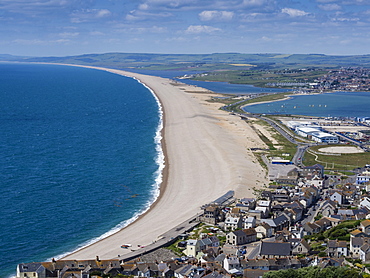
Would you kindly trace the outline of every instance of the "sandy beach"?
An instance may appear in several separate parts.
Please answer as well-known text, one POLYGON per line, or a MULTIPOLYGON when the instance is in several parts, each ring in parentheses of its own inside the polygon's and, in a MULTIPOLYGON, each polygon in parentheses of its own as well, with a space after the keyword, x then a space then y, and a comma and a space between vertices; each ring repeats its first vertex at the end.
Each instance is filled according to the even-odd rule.
POLYGON ((131 251, 119 247, 123 244, 129 244, 133 246, 150 244, 165 232, 191 217, 200 211, 201 206, 216 199, 230 190, 235 190, 237 197, 252 197, 252 187, 259 187, 267 183, 265 171, 259 164, 249 148, 265 147, 263 143, 247 122, 218 109, 222 104, 206 102, 212 94, 207 90, 201 88, 174 82, 168 79, 109 69, 95 68, 138 79, 152 89, 162 104, 164 115, 164 124, 162 145, 165 155, 165 167, 160 197, 147 213, 131 224, 117 233, 83 249, 67 256, 62 259, 94 259, 97 255, 102 259, 111 259, 131 251))

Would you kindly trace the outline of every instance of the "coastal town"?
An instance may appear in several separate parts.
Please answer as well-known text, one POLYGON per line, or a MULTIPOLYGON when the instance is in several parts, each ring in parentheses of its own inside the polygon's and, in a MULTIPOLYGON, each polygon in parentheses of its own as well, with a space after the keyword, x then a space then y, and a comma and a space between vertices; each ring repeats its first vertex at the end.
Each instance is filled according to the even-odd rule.
MULTIPOLYGON (((30 277, 86 278, 93 277, 207 277, 269 277, 264 275, 272 271, 294 270, 310 267, 321 269, 346 266, 364 277, 370 273, 370 171, 370 165, 366 164, 353 170, 353 174, 330 170, 330 165, 317 164, 304 166, 303 155, 297 147, 297 154, 287 154, 282 157, 263 156, 267 167, 270 184, 262 189, 253 188, 254 197, 236 198, 232 190, 216 200, 202 206, 198 214, 148 246, 133 246, 128 242, 122 243, 121 248, 132 250, 131 254, 120 255, 110 260, 101 260, 98 255, 94 260, 54 260, 50 262, 24 263, 17 265, 17 278, 30 277)), ((341 152, 367 152, 369 147, 369 130, 368 119, 349 120, 310 118, 286 118, 269 119, 269 124, 290 140, 302 146, 321 146, 320 153, 327 152, 337 156, 341 152)), ((256 115, 234 115, 248 121, 256 115)))
MULTIPOLYGON (((327 73, 310 81, 306 79, 292 80, 288 82, 268 82, 266 85, 270 87, 303 87, 311 91, 317 91, 321 92, 330 90, 349 91, 368 91, 370 87, 369 86, 370 79, 369 78, 370 74, 370 70, 368 68, 356 67, 344 67, 337 69, 331 69, 327 71, 327 73)), ((284 71, 280 74, 284 73, 293 75, 298 72, 309 72, 314 69, 300 69, 298 70, 294 70, 284 71)))
MULTIPOLYGON (((367 266, 370 261, 370 197, 367 193, 370 179, 370 166, 363 167, 356 177, 345 179, 341 176, 328 176, 324 174, 325 169, 321 164, 291 170, 285 178, 278 178, 265 190, 255 192, 256 198, 235 199, 232 192, 203 207, 203 212, 197 219, 199 224, 194 228, 172 240, 170 250, 177 249, 176 253, 155 250, 156 255, 151 257, 144 254, 131 260, 123 260, 119 258, 112 260, 85 260, 81 261, 71 260, 19 264, 17 268, 17 277, 120 277, 128 276, 149 277, 262 277, 264 273, 272 270, 293 269, 311 266, 325 267, 351 265, 369 274, 367 266)), ((131 248, 127 245, 121 248, 131 248)))

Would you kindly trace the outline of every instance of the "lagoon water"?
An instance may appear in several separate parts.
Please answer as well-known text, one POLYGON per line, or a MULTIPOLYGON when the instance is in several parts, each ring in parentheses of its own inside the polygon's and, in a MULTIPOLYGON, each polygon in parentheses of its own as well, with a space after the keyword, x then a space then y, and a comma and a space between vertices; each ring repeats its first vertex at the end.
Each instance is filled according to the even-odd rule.
POLYGON ((370 92, 337 92, 333 93, 329 93, 314 95, 305 95, 293 96, 291 99, 268 103, 251 105, 243 108, 246 112, 272 114, 285 114, 300 115, 324 117, 370 117, 370 92))
POLYGON ((133 79, 98 70, 54 65, 0 64, 0 195, 3 199, 0 203, 0 277, 13 276, 17 263, 43 261, 72 251, 93 241, 102 236, 106 236, 133 220, 137 215, 148 207, 158 193, 158 182, 161 152, 158 141, 158 135, 161 118, 157 101, 148 89, 133 79))
POLYGON ((149 75, 156 76, 173 79, 186 84, 202 87, 217 93, 224 94, 246 95, 251 94, 269 93, 273 93, 286 92, 291 90, 286 89, 272 88, 259 88, 251 85, 241 84, 232 84, 225 82, 217 82, 199 81, 188 79, 179 79, 178 77, 184 76, 185 74, 189 75, 199 73, 199 71, 190 71, 154 70, 132 69, 128 69, 126 70, 149 75))

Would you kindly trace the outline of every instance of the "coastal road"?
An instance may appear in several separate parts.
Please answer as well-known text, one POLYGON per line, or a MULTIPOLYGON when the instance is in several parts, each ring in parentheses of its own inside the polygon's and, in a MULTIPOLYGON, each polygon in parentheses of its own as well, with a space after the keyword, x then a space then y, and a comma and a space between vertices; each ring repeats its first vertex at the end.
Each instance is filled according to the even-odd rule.
POLYGON ((140 256, 154 251, 162 247, 168 246, 177 240, 180 234, 184 234, 191 230, 201 222, 196 220, 201 213, 200 213, 187 220, 158 237, 158 239, 151 244, 146 246, 133 246, 128 248, 133 252, 126 254, 119 255, 114 259, 118 259, 124 262, 131 260, 140 256))

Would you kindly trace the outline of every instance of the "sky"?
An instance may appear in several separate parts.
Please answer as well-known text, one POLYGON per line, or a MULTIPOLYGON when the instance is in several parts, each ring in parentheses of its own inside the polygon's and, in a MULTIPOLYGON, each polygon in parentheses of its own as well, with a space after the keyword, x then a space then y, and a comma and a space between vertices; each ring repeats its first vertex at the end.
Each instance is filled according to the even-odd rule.
POLYGON ((351 55, 370 54, 370 0, 228 0, 0 0, 0 54, 6 54, 26 56, 64 56, 97 53, 119 52, 133 53, 189 54, 224 53, 228 52, 249 53, 265 53, 306 54, 315 53, 333 55, 351 55))

